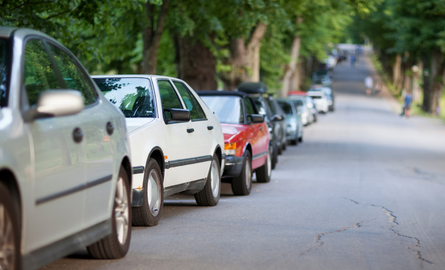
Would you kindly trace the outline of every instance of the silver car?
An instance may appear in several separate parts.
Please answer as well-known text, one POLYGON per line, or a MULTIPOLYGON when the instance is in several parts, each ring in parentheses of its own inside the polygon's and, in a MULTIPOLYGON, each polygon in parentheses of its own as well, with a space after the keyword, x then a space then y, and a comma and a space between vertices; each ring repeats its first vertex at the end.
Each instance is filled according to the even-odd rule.
POLYGON ((306 96, 302 96, 292 95, 294 96, 289 96, 289 100, 291 100, 294 104, 294 106, 298 109, 301 114, 302 122, 304 126, 305 126, 313 122, 314 122, 314 115, 312 111, 311 110, 310 104, 308 104, 306 96))
POLYGON ((131 183, 132 177, 129 142, 124 117, 121 112, 105 99, 78 60, 62 45, 50 37, 38 31, 5 27, 0 27, 0 269, 35 269, 85 247, 94 258, 113 259, 125 256, 129 248, 131 233, 131 183))
POLYGON ((287 126, 286 131, 286 138, 288 142, 292 145, 297 145, 298 143, 303 141, 303 129, 302 112, 298 109, 293 100, 289 99, 276 99, 277 102, 282 109, 286 115, 286 122, 287 126))

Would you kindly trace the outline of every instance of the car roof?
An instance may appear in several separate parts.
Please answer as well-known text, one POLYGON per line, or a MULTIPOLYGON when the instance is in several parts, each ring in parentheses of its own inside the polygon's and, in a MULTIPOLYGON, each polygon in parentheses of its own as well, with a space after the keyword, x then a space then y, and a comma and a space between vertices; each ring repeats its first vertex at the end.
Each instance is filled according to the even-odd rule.
POLYGON ((309 96, 310 95, 325 96, 325 93, 322 91, 317 91, 319 90, 313 91, 312 90, 307 92, 309 96))
POLYGON ((11 27, 6 27, 2 26, 1 28, 0 26, 0 37, 5 38, 9 38, 12 34, 17 28, 11 27))
POLYGON ((197 94, 201 96, 235 96, 244 97, 248 97, 248 94, 244 92, 234 91, 218 91, 212 90, 214 91, 210 91, 206 90, 208 91, 196 91, 197 94))
POLYGON ((236 90, 237 91, 248 93, 266 93, 267 91, 267 87, 264 83, 260 82, 246 82, 239 84, 236 90))
POLYGON ((119 74, 120 75, 94 75, 90 76, 94 79, 97 78, 147 78, 156 79, 160 78, 165 79, 169 79, 180 80, 180 79, 172 77, 159 75, 141 74, 127 74, 123 75, 119 74))

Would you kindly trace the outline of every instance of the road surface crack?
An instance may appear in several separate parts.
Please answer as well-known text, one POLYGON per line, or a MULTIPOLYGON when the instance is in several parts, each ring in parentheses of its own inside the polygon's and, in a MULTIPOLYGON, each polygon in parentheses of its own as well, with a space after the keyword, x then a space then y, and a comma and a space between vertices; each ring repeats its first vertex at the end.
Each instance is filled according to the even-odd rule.
POLYGON ((308 253, 312 250, 317 248, 323 245, 324 243, 321 239, 324 235, 336 233, 339 233, 349 229, 360 228, 360 223, 362 223, 362 221, 355 223, 354 225, 350 227, 346 227, 339 229, 335 231, 321 233, 317 234, 314 238, 314 243, 315 241, 316 245, 312 246, 307 250, 303 252, 300 253, 300 256, 302 256, 307 253, 308 253))
MULTIPOLYGON (((394 227, 400 225, 397 220, 397 216, 394 213, 394 212, 382 206, 371 204, 369 204, 370 206, 379 208, 384 211, 387 217, 388 217, 388 221, 391 225, 387 228, 396 235, 400 237, 407 238, 415 241, 415 245, 407 246, 406 248, 415 254, 418 259, 430 264, 434 263, 422 257, 421 252, 417 250, 414 249, 416 248, 420 248, 420 239, 411 236, 405 235, 394 229, 394 227)), ((355 204, 360 204, 360 203, 351 199, 345 198, 355 204)))

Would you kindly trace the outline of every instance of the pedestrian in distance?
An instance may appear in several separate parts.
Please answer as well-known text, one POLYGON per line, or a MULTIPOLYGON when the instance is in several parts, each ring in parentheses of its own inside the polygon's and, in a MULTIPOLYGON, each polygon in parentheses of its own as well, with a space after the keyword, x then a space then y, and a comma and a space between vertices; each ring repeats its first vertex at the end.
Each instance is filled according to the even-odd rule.
POLYGON ((402 116, 410 117, 411 113, 411 109, 412 99, 413 99, 411 93, 409 92, 407 92, 404 99, 404 106, 401 115, 402 116))
POLYGON ((351 55, 350 60, 352 68, 353 67, 355 67, 356 57, 355 55, 351 55))
POLYGON ((373 78, 371 76, 367 76, 365 79, 364 84, 365 82, 366 92, 365 90, 367 96, 371 95, 372 91, 373 83, 373 78))

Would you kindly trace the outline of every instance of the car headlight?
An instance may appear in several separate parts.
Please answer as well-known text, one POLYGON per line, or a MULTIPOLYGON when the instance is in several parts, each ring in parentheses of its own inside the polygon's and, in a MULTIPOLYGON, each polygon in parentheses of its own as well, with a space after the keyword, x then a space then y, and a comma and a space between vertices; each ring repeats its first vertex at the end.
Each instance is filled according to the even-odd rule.
POLYGON ((303 117, 307 117, 307 112, 304 112, 300 115, 303 117))
POLYGON ((225 143, 224 147, 225 151, 225 154, 228 155, 235 155, 236 151, 236 143, 225 143))

